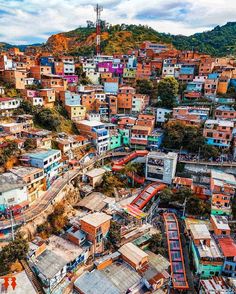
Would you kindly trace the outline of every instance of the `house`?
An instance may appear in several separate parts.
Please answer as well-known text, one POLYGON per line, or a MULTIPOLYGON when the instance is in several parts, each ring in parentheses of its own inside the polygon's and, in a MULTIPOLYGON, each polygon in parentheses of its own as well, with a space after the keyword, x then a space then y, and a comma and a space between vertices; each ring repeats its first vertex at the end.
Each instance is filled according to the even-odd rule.
POLYGON ((13 84, 15 88, 21 90, 21 89, 25 89, 25 80, 27 77, 27 72, 25 71, 18 70, 14 69, 10 69, 2 72, 0 70, 0 76, 4 82, 8 83, 13 84))
POLYGON ((182 66, 179 71, 178 81, 179 80, 181 82, 189 82, 193 80, 194 78, 194 67, 192 67, 182 66))
POLYGON ((227 279, 224 277, 218 277, 216 276, 209 279, 204 279, 200 280, 199 287, 199 294, 214 294, 218 293, 221 294, 221 293, 228 294, 234 294, 236 289, 235 286, 231 286, 227 279))
POLYGON ((141 275, 145 286, 150 290, 153 291, 157 291, 158 289, 167 288, 167 285, 170 278, 169 270, 170 266, 170 263, 166 258, 159 254, 156 254, 150 251, 145 251, 148 255, 148 260, 149 260, 148 264, 146 264, 138 271, 141 275))
POLYGON ((118 251, 119 251, 124 261, 125 261, 132 267, 136 270, 141 269, 147 262, 148 264, 148 254, 132 243, 129 242, 120 247, 118 251))
POLYGON ((49 188, 49 187, 54 180, 58 177, 59 171, 61 167, 61 150, 51 149, 46 150, 42 149, 37 149, 33 152, 24 154, 20 159, 22 163, 23 164, 27 164, 31 166, 43 169, 46 177, 46 187, 49 188))
POLYGON ((102 168, 95 168, 91 170, 90 170, 85 173, 86 178, 87 178, 89 183, 92 187, 96 187, 98 185, 102 183, 103 176, 106 172, 106 170, 102 168))
POLYGON ((173 108, 173 114, 172 116, 174 121, 178 121, 187 125, 201 126, 200 125, 200 124, 208 119, 210 110, 209 108, 198 107, 192 106, 194 107, 186 106, 179 106, 181 107, 177 107, 173 108))
POLYGON ((107 99, 109 108, 109 114, 112 115, 116 115, 117 113, 118 107, 117 96, 110 95, 106 97, 108 98, 107 99))
POLYGON ((138 62, 137 67, 136 74, 136 78, 137 80, 141 80, 145 79, 146 80, 150 79, 150 77, 152 72, 151 71, 151 62, 147 62, 143 61, 144 62, 138 62))
POLYGON ((147 95, 141 94, 134 94, 132 98, 132 107, 131 111, 134 113, 139 113, 144 111, 145 109, 149 104, 149 98, 151 98, 147 95))
POLYGON ((211 96, 215 97, 216 96, 218 84, 219 74, 215 73, 211 73, 213 74, 209 74, 207 79, 205 80, 204 91, 205 96, 211 96))
POLYGON ((117 98, 118 112, 122 113, 130 113, 132 110, 132 102, 133 96, 135 93, 135 89, 131 87, 125 86, 121 87, 120 86, 117 96, 117 98))
POLYGON ((210 187, 212 195, 211 202, 211 214, 216 215, 228 215, 228 217, 231 213, 231 206, 232 198, 233 198, 235 194, 236 182, 235 178, 232 174, 228 174, 221 171, 215 170, 211 170, 211 174, 210 187))
POLYGON ((28 204, 28 193, 27 189, 26 182, 24 181, 16 175, 12 173, 8 172, 0 174, 0 212, 7 212, 9 208, 13 213, 17 213, 24 209, 28 204))
POLYGON ((42 98, 43 99, 43 103, 45 107, 49 108, 53 108, 54 106, 54 104, 56 100, 56 94, 55 89, 51 88, 49 89, 43 88, 45 89, 39 89, 38 92, 38 96, 42 98))
POLYGON ((225 216, 217 215, 211 215, 210 220, 215 235, 219 236, 222 235, 230 235, 230 228, 228 224, 228 220, 225 216))
POLYGON ((54 89, 55 91, 56 92, 65 91, 67 87, 67 81, 60 76, 59 75, 47 74, 49 75, 43 74, 41 78, 41 83, 43 87, 43 88, 50 89, 54 89))
POLYGON ((234 278, 236 277, 236 241, 230 236, 226 236, 218 239, 219 246, 223 255, 224 259, 223 271, 223 275, 234 278))
POLYGON ((108 149, 109 139, 109 135, 108 130, 105 129, 105 125, 102 123, 98 121, 81 120, 81 121, 76 122, 76 125, 81 135, 83 135, 89 138, 96 147, 99 154, 106 152, 108 149))
POLYGON ((104 92, 107 94, 113 94, 113 95, 117 94, 119 86, 118 79, 119 78, 107 78, 105 82, 104 83, 104 92))
POLYGON ((46 245, 47 250, 49 250, 66 261, 66 271, 69 272, 73 272, 76 268, 87 260, 88 256, 87 251, 82 248, 82 247, 75 244, 68 239, 68 235, 67 234, 67 239, 54 235, 53 235, 48 238, 47 247, 46 245))
POLYGON ((167 117, 171 115, 172 111, 173 110, 162 108, 157 108, 156 111, 156 123, 162 124, 166 122, 168 118, 167 117))
POLYGON ((19 107, 20 107, 21 99, 17 98, 4 97, 0 97, 0 115, 3 116, 12 116, 13 112, 19 107))
POLYGON ((222 148, 226 148, 226 149, 230 147, 232 139, 232 135, 234 124, 233 122, 224 120, 217 120, 207 119, 204 126, 203 135, 206 139, 206 143, 213 146, 222 148))
POLYGON ((40 197, 40 196, 46 189, 46 180, 45 178, 43 169, 32 167, 16 166, 11 169, 10 172, 17 176, 19 178, 26 183, 27 187, 28 194, 29 206, 35 200, 40 197))
POLYGON ((215 111, 215 119, 218 120, 224 120, 235 121, 236 119, 236 113, 235 109, 231 106, 225 105, 220 105, 222 106, 218 106, 215 111))
POLYGON ((74 283, 74 289, 79 293, 90 293, 97 294, 104 293, 111 294, 132 293, 136 293, 139 289, 141 281, 141 276, 125 262, 115 260, 112 264, 110 264, 103 269, 100 270, 96 269, 90 272, 86 271, 79 277, 77 279, 74 283))
POLYGON ((81 229, 87 236, 87 240, 93 243, 93 252, 96 253, 100 253, 104 251, 104 239, 107 235, 109 231, 110 227, 110 224, 112 217, 102 212, 94 212, 96 213, 88 214, 80 219, 80 223, 81 229))
POLYGON ((105 195, 99 192, 92 192, 81 200, 78 204, 78 206, 88 211, 93 211, 91 212, 99 211, 97 212, 101 211, 109 206, 109 203, 113 204, 115 203, 115 199, 106 197, 105 195))
POLYGON ((21 135, 22 130, 23 132, 23 123, 17 123, 13 122, 11 123, 4 123, 0 124, 0 130, 4 132, 12 134, 18 137, 22 136, 21 135))
POLYGON ((30 76, 35 79, 39 81, 41 80, 41 76, 45 74, 48 75, 50 75, 52 72, 52 68, 49 66, 36 65, 31 67, 30 68, 30 76))
POLYGON ((36 250, 32 250, 31 247, 38 248, 38 246, 34 244, 29 247, 31 250, 29 258, 29 264, 32 270, 36 275, 39 279, 44 289, 45 293, 49 294, 53 293, 57 293, 59 285, 66 276, 67 268, 67 261, 63 258, 52 251, 45 248, 41 249, 41 252, 36 250))
POLYGON ((223 268, 223 257, 215 241, 212 237, 206 225, 204 224, 190 224, 190 233, 191 239, 190 243, 191 249, 193 256, 193 260, 195 268, 196 273, 202 278, 207 278, 221 275, 223 268))

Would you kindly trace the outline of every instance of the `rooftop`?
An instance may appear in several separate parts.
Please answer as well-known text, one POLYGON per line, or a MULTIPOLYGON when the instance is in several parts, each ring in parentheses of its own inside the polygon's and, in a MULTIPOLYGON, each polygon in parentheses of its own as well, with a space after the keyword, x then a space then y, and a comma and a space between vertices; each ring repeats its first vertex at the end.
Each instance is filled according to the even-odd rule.
POLYGON ((112 217, 104 213, 100 212, 94 212, 96 213, 89 214, 81 218, 81 221, 83 221, 95 227, 97 227, 110 220, 111 220, 112 217))
POLYGON ((194 239, 211 239, 211 236, 209 231, 206 225, 204 224, 190 224, 190 230, 194 239))
POLYGON ((220 126, 231 127, 233 128, 234 127, 234 123, 230 121, 222 120, 218 120, 208 119, 208 121, 207 119, 205 123, 207 126, 207 124, 211 125, 215 124, 220 126))
POLYGON ((223 172, 224 171, 216 170, 212 169, 211 172, 211 178, 212 178, 219 181, 218 183, 222 182, 222 184, 223 186, 223 183, 232 184, 232 185, 236 185, 236 180, 234 175, 223 172))
POLYGON ((216 110, 227 111, 231 111, 235 112, 235 109, 231 106, 225 105, 221 105, 217 107, 216 110))
POLYGON ((101 271, 104 276, 111 281, 114 286, 119 290, 119 293, 125 293, 129 292, 127 290, 129 289, 138 283, 139 283, 141 278, 139 274, 128 265, 127 263, 123 262, 119 262, 117 261, 112 264, 101 271))
POLYGON ((103 194, 99 192, 92 192, 92 193, 82 199, 78 204, 78 206, 80 206, 92 211, 100 211, 106 206, 106 202, 104 201, 107 197, 103 194))
POLYGON ((223 293, 232 294, 236 293, 234 291, 229 285, 226 281, 226 279, 222 277, 217 277, 215 276, 210 279, 201 280, 200 283, 201 287, 204 289, 204 293, 223 293))
POLYGON ((54 278, 57 273, 67 264, 67 261, 53 252, 47 249, 44 252, 37 257, 37 261, 35 264, 40 272, 47 278, 50 279, 54 278))
POLYGON ((57 255, 64 259, 68 263, 75 260, 83 251, 82 248, 65 239, 62 238, 55 235, 52 235, 48 240, 49 242, 47 246, 47 249, 54 252, 57 255))
POLYGON ((87 176, 92 178, 97 177, 103 175, 106 171, 105 169, 101 168, 96 168, 94 169, 93 169, 87 172, 86 173, 87 176))
POLYGON ((139 264, 142 259, 149 256, 148 255, 147 253, 146 253, 138 247, 132 243, 131 244, 130 242, 125 244, 121 247, 120 247, 118 251, 123 255, 128 258, 131 262, 135 264, 139 264))
POLYGON ((222 258, 222 255, 214 239, 211 238, 210 242, 210 246, 207 246, 201 242, 200 245, 195 245, 197 248, 200 258, 222 258))
POLYGON ((8 172, 0 174, 0 193, 6 192, 12 190, 21 188, 25 186, 26 184, 25 182, 16 175, 12 173, 8 172))
POLYGON ((119 290, 112 283, 106 276, 104 276, 102 272, 97 270, 93 270, 92 272, 85 271, 80 277, 78 277, 74 283, 74 287, 83 293, 92 294, 99 294, 103 293, 104 294, 120 294, 119 290))
POLYGON ((230 228, 228 224, 228 220, 225 216, 215 215, 211 215, 211 219, 212 219, 217 228, 217 229, 224 230, 230 230, 230 228))
POLYGON ((219 244, 222 252, 225 257, 235 257, 236 255, 236 243, 234 239, 232 237, 228 236, 228 237, 218 239, 219 244))
POLYGON ((82 120, 78 122, 78 124, 82 124, 92 127, 100 126, 104 126, 104 124, 98 121, 83 120, 82 120))
POLYGON ((13 167, 10 171, 11 172, 19 177, 21 177, 21 178, 29 175, 38 173, 43 172, 43 169, 38 168, 34 167, 18 166, 13 167))
POLYGON ((33 152, 24 154, 24 158, 26 155, 26 157, 28 156, 34 158, 41 159, 45 159, 56 154, 60 153, 60 150, 55 149, 41 150, 38 149, 33 152))

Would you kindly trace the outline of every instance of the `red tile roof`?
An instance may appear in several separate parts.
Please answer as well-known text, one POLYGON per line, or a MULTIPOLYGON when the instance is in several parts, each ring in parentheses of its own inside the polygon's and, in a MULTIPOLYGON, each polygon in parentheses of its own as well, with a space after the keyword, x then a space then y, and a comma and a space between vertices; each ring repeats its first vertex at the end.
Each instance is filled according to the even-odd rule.
POLYGON ((218 240, 223 254, 226 257, 232 257, 236 256, 236 242, 230 237, 225 237, 227 238, 222 238, 218 240))

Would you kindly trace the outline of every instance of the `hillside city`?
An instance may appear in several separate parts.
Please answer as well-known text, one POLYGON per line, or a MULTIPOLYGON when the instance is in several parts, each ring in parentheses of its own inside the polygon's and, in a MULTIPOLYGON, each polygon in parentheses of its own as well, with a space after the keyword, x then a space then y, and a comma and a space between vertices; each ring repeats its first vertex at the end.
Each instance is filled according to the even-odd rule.
POLYGON ((35 46, 0 48, 0 293, 43 293, 50 294, 71 293, 94 294, 152 293, 220 293, 231 294, 236 293, 236 198, 236 58, 232 56, 218 57, 195 50, 178 50, 169 43, 154 42, 148 38, 124 53, 104 54, 99 41, 100 27, 99 6, 97 6, 97 23, 93 26, 95 35, 93 40, 94 52, 85 54, 69 54, 66 50, 57 52, 46 46, 35 46))

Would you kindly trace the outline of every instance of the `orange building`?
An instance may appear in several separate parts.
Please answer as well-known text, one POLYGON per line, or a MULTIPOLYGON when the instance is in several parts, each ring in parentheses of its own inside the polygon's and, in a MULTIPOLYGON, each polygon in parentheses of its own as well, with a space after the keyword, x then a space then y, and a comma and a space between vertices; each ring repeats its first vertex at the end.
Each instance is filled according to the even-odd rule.
POLYGON ((226 94, 227 92, 230 80, 229 78, 225 76, 225 77, 223 76, 219 78, 217 92, 219 94, 226 94))
POLYGON ((3 81, 7 83, 13 84, 14 85, 16 89, 25 89, 25 80, 27 77, 27 73, 26 71, 14 70, 6 70, 2 72, 0 72, 0 77, 2 77, 3 81))
POLYGON ((104 213, 100 212, 95 212, 97 213, 88 214, 80 219, 81 230, 85 232, 87 236, 88 241, 92 242, 94 246, 94 253, 99 253, 103 252, 104 248, 104 239, 107 235, 109 231, 110 227, 110 224, 112 217, 104 213))
POLYGON ((137 66, 136 77, 137 81, 139 79, 144 79, 148 80, 150 78, 151 74, 151 62, 141 62, 143 63, 138 63, 137 66))
POLYGON ((236 112, 234 108, 230 106, 224 105, 217 107, 215 113, 215 117, 216 119, 229 120, 233 120, 233 122, 236 118, 236 112))
POLYGON ((30 67, 30 76, 37 80, 41 80, 41 76, 45 74, 46 75, 52 74, 51 73, 51 67, 49 66, 43 66, 35 65, 37 66, 30 67))
POLYGON ((214 67, 214 59, 211 57, 202 57, 200 61, 199 70, 199 75, 202 76, 206 76, 210 73, 211 73, 214 67))
POLYGON ((110 95, 112 96, 108 96, 109 113, 110 115, 114 115, 117 114, 117 107, 118 109, 117 105, 118 107, 117 102, 117 96, 110 95))
POLYGON ((131 87, 125 86, 120 88, 119 87, 119 92, 117 96, 117 100, 118 112, 129 113, 132 111, 132 102, 133 94, 135 94, 135 89, 131 87))
POLYGON ((223 216, 215 215, 211 215, 210 220, 215 235, 230 235, 230 228, 228 224, 228 220, 227 217, 223 216))
POLYGON ((61 91, 65 91, 67 88, 67 83, 66 79, 64 79, 57 75, 42 75, 41 81, 43 88, 49 89, 53 89, 57 92, 61 91))
POLYGON ((48 108, 53 108, 54 106, 54 104, 56 100, 56 94, 55 89, 40 89, 39 92, 39 97, 42 97, 43 98, 44 106, 48 108))

